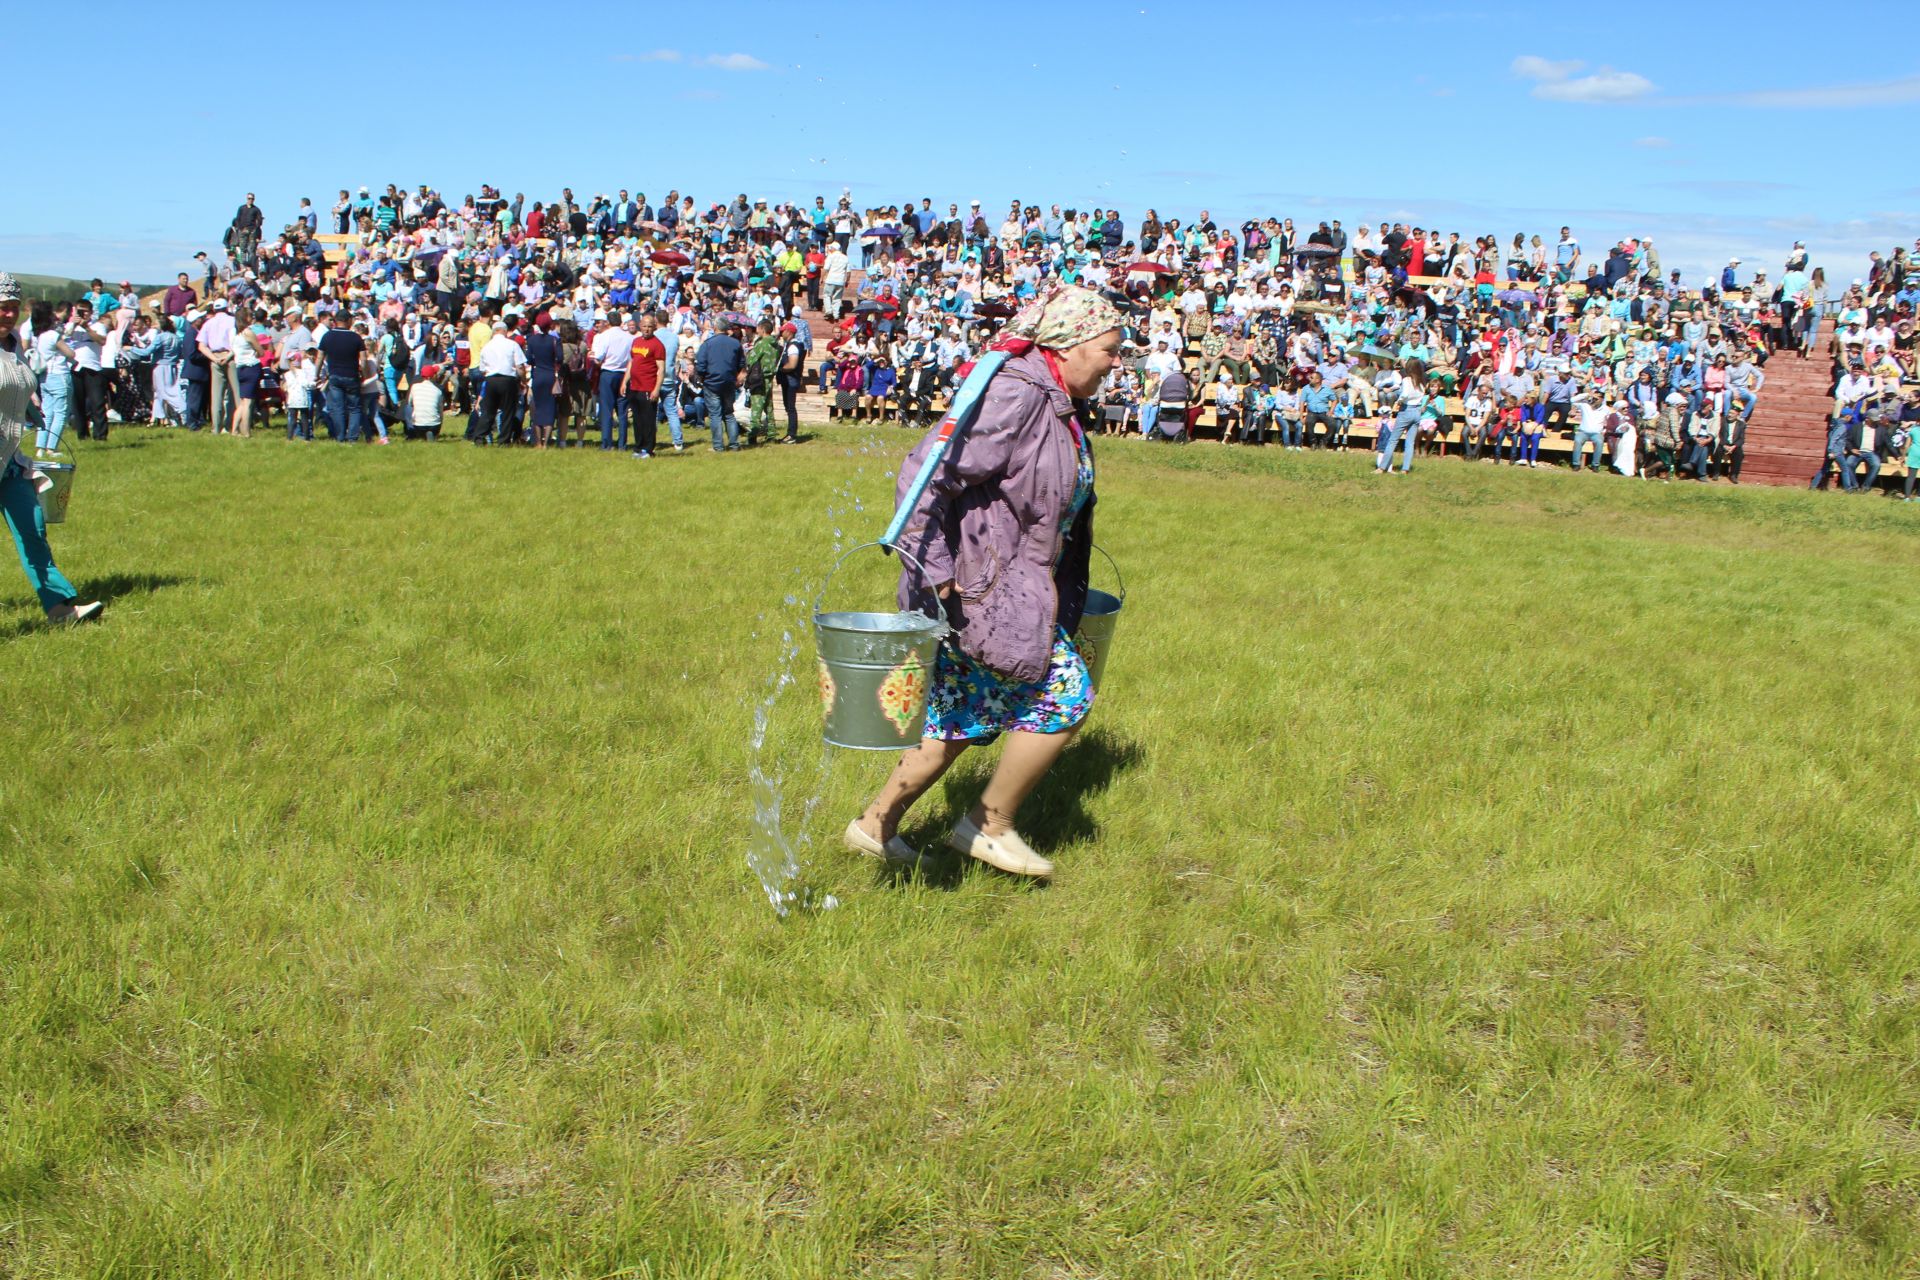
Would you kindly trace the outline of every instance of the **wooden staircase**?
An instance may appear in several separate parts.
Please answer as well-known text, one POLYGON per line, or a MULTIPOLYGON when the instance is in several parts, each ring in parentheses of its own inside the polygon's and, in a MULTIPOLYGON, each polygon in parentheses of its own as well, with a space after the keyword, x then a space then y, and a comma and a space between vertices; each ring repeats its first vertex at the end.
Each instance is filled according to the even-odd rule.
POLYGON ((1742 481, 1772 485, 1806 485, 1819 470, 1827 436, 1827 418, 1832 406, 1830 379, 1834 323, 1823 319, 1809 355, 1804 358, 1786 351, 1773 355, 1764 367, 1765 382, 1746 432, 1742 481))

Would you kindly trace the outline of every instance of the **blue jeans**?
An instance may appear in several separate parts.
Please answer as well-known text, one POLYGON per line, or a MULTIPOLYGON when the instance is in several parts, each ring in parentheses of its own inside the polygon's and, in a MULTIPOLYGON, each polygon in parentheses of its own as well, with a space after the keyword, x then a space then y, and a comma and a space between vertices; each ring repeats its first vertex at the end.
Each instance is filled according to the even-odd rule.
POLYGON ((1750 417, 1757 402, 1757 393, 1745 387, 1735 387, 1729 389, 1729 395, 1743 407, 1742 417, 1750 417))
POLYGON ((1151 438, 1157 421, 1159 409, 1159 402, 1155 400, 1149 400, 1142 403, 1139 408, 1140 433, 1143 438, 1151 438))
POLYGON ((675 449, 683 448, 682 418, 679 400, 679 385, 677 379, 669 378, 663 380, 660 395, 660 407, 664 410, 668 424, 671 443, 675 449))
POLYGON ((50 451, 58 447, 70 414, 72 384, 70 374, 56 377, 50 375, 40 388, 42 409, 45 424, 39 433, 37 443, 42 450, 50 451))
POLYGON ((1396 446, 1404 443, 1402 471, 1410 471, 1420 416, 1418 409, 1407 409, 1398 414, 1382 434, 1377 454, 1376 468, 1380 471, 1391 471, 1391 459, 1396 446))
POLYGON ((1841 474, 1847 490, 1871 490, 1876 483, 1882 464, 1881 458, 1875 453, 1851 454, 1842 461, 1841 474), (1866 469, 1863 477, 1857 472, 1860 468, 1866 469))
POLYGON ((603 450, 615 448, 615 422, 617 418, 619 444, 624 447, 628 430, 628 410, 625 396, 620 389, 626 374, 626 370, 602 370, 599 376, 598 391, 598 418, 601 439, 600 446, 603 450))
POLYGON ((734 408, 733 388, 729 385, 708 385, 703 390, 713 450, 738 449, 739 426, 734 408))
POLYGON ((388 439, 388 428, 379 406, 380 397, 377 392, 367 392, 363 388, 360 397, 363 422, 373 427, 382 441, 388 439))
POLYGON ((362 402, 359 387, 340 380, 332 380, 326 385, 324 396, 326 413, 332 438, 337 442, 358 442, 363 429, 362 402))
POLYGON ((1585 448, 1588 444, 1592 445, 1594 458, 1593 465, 1595 470, 1603 469, 1604 461, 1604 447, 1602 433, 1598 432, 1576 430, 1573 438, 1572 469, 1578 471, 1582 469, 1585 448))
POLYGON ((45 533, 44 514, 33 482, 22 468, 9 460, 0 474, 0 505, 22 564, 43 608, 49 610, 76 599, 77 593, 54 564, 45 533))
POLYGON ((1302 442, 1301 421, 1297 418, 1281 417, 1280 422, 1280 435, 1284 446, 1288 448, 1299 448, 1302 442))

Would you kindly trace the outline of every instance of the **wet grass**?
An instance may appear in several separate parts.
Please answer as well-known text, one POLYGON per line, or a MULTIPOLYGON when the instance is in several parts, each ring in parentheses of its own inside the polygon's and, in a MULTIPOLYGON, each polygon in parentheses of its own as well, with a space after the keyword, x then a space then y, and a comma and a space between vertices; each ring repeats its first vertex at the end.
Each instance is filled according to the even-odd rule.
MULTIPOLYGON (((88 452, 57 550, 70 576, 114 600, 105 626, 47 633, 16 577, 0 610, 9 768, 0 780, 0 1276, 1900 1276, 1920 1257, 1920 773, 1912 673, 1918 512, 1882 501, 1435 466, 1377 481, 1360 459, 1119 445, 1103 451, 1099 532, 1131 590, 1091 728, 1032 802, 1023 827, 1062 867, 1046 889, 959 865, 936 848, 991 761, 970 758, 907 827, 929 856, 906 874, 837 851, 833 837, 887 768, 887 757, 820 754, 810 677, 774 700, 768 751, 792 815, 818 789, 804 854, 810 883, 844 905, 779 921, 744 864, 752 718, 834 545, 879 530, 907 433, 837 429, 806 447, 727 459, 504 455, 450 444, 357 450, 121 432, 88 452)), ((866 552, 843 590, 879 597, 886 568, 866 552)))

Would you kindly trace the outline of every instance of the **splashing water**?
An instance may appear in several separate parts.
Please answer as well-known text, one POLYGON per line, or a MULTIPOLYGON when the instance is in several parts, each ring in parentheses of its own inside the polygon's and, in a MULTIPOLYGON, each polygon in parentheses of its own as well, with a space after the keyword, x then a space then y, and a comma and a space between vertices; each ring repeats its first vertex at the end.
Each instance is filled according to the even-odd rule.
MULTIPOLYGON (((790 592, 781 600, 782 616, 774 623, 764 614, 757 618, 752 638, 779 629, 780 651, 765 691, 756 706, 749 742, 751 758, 749 777, 753 815, 746 860, 776 913, 785 919, 797 908, 803 911, 828 911, 840 905, 836 897, 808 883, 803 855, 812 844, 811 823, 824 795, 833 752, 822 740, 798 813, 788 811, 788 779, 766 752, 769 730, 783 697, 797 685, 796 672, 803 644, 795 636, 811 636, 812 601, 790 592)), ((824 513, 832 528, 832 555, 836 560, 849 546, 841 521, 866 510, 857 490, 867 473, 865 463, 857 463, 851 476, 835 491, 824 513)), ((887 447, 868 436, 859 446, 864 458, 887 447)), ((804 569, 795 567, 793 574, 804 578, 804 569)))

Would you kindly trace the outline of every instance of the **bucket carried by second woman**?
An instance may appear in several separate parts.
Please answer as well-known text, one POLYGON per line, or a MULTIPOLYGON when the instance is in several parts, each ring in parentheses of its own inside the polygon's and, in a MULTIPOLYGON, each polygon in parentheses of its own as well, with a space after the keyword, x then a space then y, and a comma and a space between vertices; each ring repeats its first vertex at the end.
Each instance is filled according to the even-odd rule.
MULTIPOLYGON (((854 552, 883 544, 870 542, 850 549, 835 562, 816 602, 814 617, 819 686, 824 715, 823 739, 830 745, 862 750, 902 750, 919 742, 924 726, 927 702, 937 650, 950 629, 946 621, 911 611, 826 611, 820 606, 837 571, 854 552)), ((920 569, 919 562, 892 548, 920 569)))

